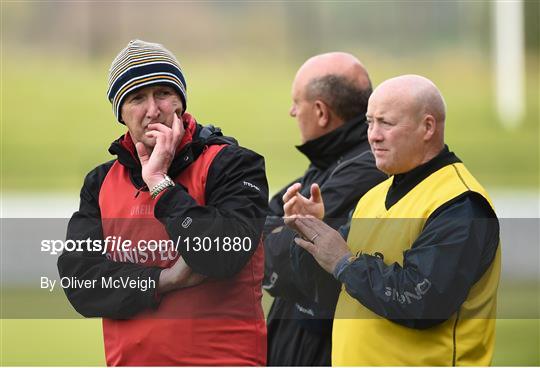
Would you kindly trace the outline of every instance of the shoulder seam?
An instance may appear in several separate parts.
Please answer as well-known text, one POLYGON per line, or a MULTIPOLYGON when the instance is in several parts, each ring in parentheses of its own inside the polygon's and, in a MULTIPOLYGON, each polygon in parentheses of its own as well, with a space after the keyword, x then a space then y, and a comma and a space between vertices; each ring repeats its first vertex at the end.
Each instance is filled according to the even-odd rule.
POLYGON ((461 175, 458 169, 455 165, 455 164, 450 165, 453 167, 456 172, 456 173, 463 184, 467 189, 467 190, 471 191, 470 187, 467 184, 461 175))
POLYGON ((114 163, 118 161, 117 159, 114 159, 99 165, 92 170, 87 176, 88 176, 93 173, 99 181, 98 183, 97 190, 97 194, 96 192, 97 197, 96 200, 99 200, 99 195, 101 191, 102 186, 110 170, 114 164, 114 163))
POLYGON ((453 331, 453 347, 452 362, 452 366, 456 366, 457 345, 456 340, 456 334, 457 326, 459 319, 459 308, 456 314, 456 320, 454 324, 453 331))

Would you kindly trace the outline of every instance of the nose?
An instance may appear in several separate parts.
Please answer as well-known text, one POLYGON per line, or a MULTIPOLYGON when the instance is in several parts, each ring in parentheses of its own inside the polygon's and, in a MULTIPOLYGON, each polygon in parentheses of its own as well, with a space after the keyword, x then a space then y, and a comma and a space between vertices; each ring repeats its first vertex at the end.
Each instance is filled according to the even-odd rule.
POLYGON ((377 125, 376 123, 371 123, 368 128, 368 141, 371 145, 374 142, 380 142, 383 140, 383 136, 380 129, 377 125))
POLYGON ((296 117, 296 108, 293 104, 293 107, 292 105, 289 111, 289 115, 292 117, 296 117))
POLYGON ((159 107, 157 103, 157 102, 153 96, 150 96, 147 101, 148 101, 147 110, 146 112, 147 118, 152 119, 150 120, 155 119, 159 117, 160 111, 159 107))

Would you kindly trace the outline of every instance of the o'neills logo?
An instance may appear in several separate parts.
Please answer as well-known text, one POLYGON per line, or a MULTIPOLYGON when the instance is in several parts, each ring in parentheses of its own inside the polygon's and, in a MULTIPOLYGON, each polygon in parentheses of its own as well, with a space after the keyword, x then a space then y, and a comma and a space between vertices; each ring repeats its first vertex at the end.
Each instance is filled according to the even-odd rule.
POLYGON ((187 228, 191 225, 192 221, 193 221, 191 217, 186 217, 182 223, 181 225, 183 228, 187 228))
POLYGON ((302 306, 297 303, 295 303, 296 308, 301 312, 311 316, 314 317, 314 311, 311 309, 302 307, 302 306))
POLYGON ((415 286, 414 292, 406 291, 399 293, 397 289, 388 287, 385 288, 385 295, 392 298, 393 301, 397 301, 402 304, 406 303, 411 304, 413 300, 420 300, 429 290, 431 286, 431 282, 426 278, 415 286))
POLYGON ((255 185, 249 182, 245 181, 243 181, 243 185, 248 187, 251 188, 252 188, 260 192, 260 188, 255 185))
POLYGON ((139 215, 153 215, 153 206, 147 204, 143 204, 141 205, 136 205, 131 207, 130 213, 132 216, 139 215))

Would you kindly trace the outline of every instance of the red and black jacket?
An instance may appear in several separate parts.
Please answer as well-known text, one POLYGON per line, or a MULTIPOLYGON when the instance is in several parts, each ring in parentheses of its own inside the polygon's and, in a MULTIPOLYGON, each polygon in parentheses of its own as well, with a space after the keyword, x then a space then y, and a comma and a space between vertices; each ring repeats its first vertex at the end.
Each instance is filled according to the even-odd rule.
POLYGON ((186 132, 168 173, 177 184, 152 201, 141 176, 141 167, 132 141, 128 133, 113 143, 109 150, 117 159, 98 166, 87 175, 81 193, 80 209, 71 218, 67 232, 67 240, 103 239, 114 236, 132 240, 134 244, 141 239, 169 239, 206 237, 212 240, 228 237, 249 238, 252 247, 248 250, 225 251, 212 247, 207 251, 188 250, 185 242, 180 241, 176 250, 145 252, 134 248, 126 252, 110 251, 105 254, 88 251, 63 253, 57 261, 61 277, 97 280, 95 288, 66 288, 65 293, 76 310, 86 317, 104 317, 104 337, 108 365, 264 365, 266 356, 266 332, 261 302, 261 282, 263 275, 263 249, 259 244, 267 207, 268 190, 263 157, 238 145, 234 139, 222 136, 218 129, 200 126, 189 114, 184 114, 186 132), (209 276, 201 285, 158 295, 155 288, 102 288, 101 279, 155 280, 157 286, 161 270, 173 264, 181 256, 194 272, 209 276))

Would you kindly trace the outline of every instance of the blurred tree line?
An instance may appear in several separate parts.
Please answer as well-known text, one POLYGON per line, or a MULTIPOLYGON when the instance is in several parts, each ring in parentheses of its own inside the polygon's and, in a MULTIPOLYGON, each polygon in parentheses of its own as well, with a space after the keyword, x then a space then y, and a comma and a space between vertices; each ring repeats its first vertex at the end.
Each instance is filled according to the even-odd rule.
MULTIPOLYGON (((260 47, 272 49, 276 56, 296 60, 322 51, 364 47, 402 55, 427 51, 431 52, 456 45, 478 49, 482 52, 490 52, 492 2, 435 1, 340 2, 278 2, 274 3, 234 2, 175 3, 171 2, 45 2, 2 2, 2 40, 8 50, 28 49, 43 52, 81 53, 91 59, 112 55, 130 39, 141 38, 161 42, 176 50, 214 57, 239 53, 256 53, 260 47)), ((524 2, 526 46, 528 51, 537 54, 540 47, 539 16, 540 1, 528 0, 524 2)))

